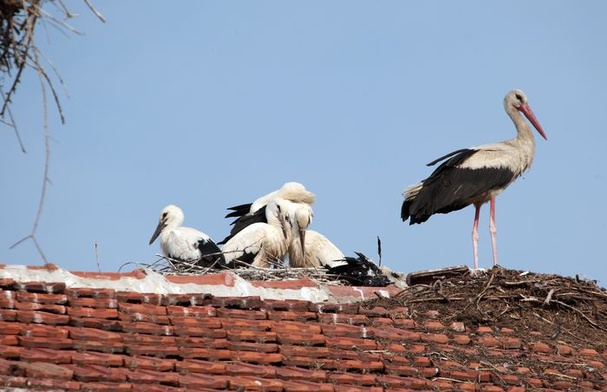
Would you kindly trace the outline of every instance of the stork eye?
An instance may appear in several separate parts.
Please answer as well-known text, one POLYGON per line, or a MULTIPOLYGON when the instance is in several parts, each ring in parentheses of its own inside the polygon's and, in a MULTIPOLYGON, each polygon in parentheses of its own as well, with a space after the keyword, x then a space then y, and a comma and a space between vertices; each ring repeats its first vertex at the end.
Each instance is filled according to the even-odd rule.
POLYGON ((518 100, 522 102, 523 101, 523 97, 519 94, 516 94, 515 96, 518 100))

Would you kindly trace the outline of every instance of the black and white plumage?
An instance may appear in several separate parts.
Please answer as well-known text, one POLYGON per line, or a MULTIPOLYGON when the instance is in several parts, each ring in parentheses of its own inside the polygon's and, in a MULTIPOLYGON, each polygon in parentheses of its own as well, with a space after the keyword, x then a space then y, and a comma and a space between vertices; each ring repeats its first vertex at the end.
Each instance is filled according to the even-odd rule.
POLYGON ((159 236, 161 249, 163 253, 166 257, 179 262, 185 262, 207 267, 215 266, 219 268, 225 264, 224 257, 219 248, 208 235, 196 229, 187 227, 182 227, 184 220, 184 215, 181 209, 174 205, 168 205, 162 211, 159 218, 159 222, 149 242, 150 246, 159 236))
POLYGON ((351 285, 355 286, 378 287, 384 287, 392 283, 390 280, 374 262, 363 254, 359 252, 354 252, 358 257, 347 257, 343 258, 341 263, 333 267, 326 266, 328 273, 342 280, 346 281, 351 285))
POLYGON ((490 202, 490 228, 493 250, 493 264, 497 264, 496 230, 495 219, 495 197, 531 166, 535 151, 535 139, 528 124, 521 115, 522 112, 543 138, 548 139, 528 104, 527 96, 520 90, 514 90, 505 95, 504 108, 517 129, 517 137, 507 141, 454 151, 428 164, 430 166, 442 162, 428 178, 405 189, 403 195, 405 199, 401 209, 401 217, 404 222, 409 218, 410 224, 425 222, 431 215, 439 213, 447 213, 458 210, 472 204, 476 209, 472 235, 473 239, 474 267, 478 269, 478 223, 481 206, 488 201, 490 202))
POLYGON ((284 260, 291 238, 290 224, 287 222, 288 216, 284 213, 285 208, 282 200, 272 200, 265 208, 266 222, 256 222, 246 227, 234 235, 227 241, 223 247, 223 252, 226 263, 230 266, 237 266, 235 261, 239 261, 256 267, 267 268, 273 263, 284 260))
POLYGON ((294 203, 288 207, 293 210, 301 206, 308 208, 313 216, 312 207, 311 207, 315 200, 315 195, 306 189, 302 184, 295 182, 287 182, 279 189, 260 197, 251 203, 247 203, 228 208, 231 212, 226 215, 226 218, 236 218, 231 224, 233 226, 229 235, 218 244, 225 244, 236 234, 248 226, 258 222, 267 223, 265 209, 271 201, 279 199, 288 201, 294 203))

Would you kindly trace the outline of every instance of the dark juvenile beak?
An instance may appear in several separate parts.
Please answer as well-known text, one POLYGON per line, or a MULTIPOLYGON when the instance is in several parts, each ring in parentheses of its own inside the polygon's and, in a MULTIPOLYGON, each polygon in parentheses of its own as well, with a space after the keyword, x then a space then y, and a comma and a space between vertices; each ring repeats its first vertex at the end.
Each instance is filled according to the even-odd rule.
POLYGON ((165 226, 164 222, 160 221, 158 225, 149 242, 150 245, 155 241, 165 226))
POLYGON ((301 245, 302 255, 306 256, 305 255, 305 234, 306 230, 304 229, 299 229, 299 233, 301 245))

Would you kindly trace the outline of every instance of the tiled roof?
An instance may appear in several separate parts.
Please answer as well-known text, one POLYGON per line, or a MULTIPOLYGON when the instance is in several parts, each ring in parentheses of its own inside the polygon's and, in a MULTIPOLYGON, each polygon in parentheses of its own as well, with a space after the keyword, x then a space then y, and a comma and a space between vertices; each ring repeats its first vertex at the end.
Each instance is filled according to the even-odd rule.
MULTIPOLYGON (((375 391, 448 390, 452 391, 607 390, 607 351, 598 345, 573 345, 537 331, 487 325, 469 325, 462 321, 444 322, 434 310, 412 316, 411 308, 399 305, 369 307, 356 301, 363 299, 396 296, 401 289, 394 287, 380 288, 322 287, 308 279, 284 282, 245 282, 230 273, 192 277, 162 276, 142 270, 121 274, 71 273, 55 266, 29 267, 0 265, 0 384, 4 387, 76 391, 178 391, 182 390, 295 391, 375 391)), ((607 327, 604 316, 599 314, 600 328, 607 327)))

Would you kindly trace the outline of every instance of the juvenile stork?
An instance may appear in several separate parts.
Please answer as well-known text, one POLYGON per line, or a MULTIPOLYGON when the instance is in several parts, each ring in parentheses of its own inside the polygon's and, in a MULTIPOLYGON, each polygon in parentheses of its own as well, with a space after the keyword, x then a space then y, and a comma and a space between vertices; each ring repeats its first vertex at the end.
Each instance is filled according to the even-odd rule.
POLYGON ((495 197, 531 166, 535 150, 535 139, 528 124, 521 115, 521 112, 528 119, 542 137, 547 140, 546 136, 530 107, 526 95, 520 90, 514 90, 507 93, 504 99, 504 108, 516 127, 517 135, 512 140, 454 151, 429 163, 428 167, 443 161, 428 178, 405 189, 403 193, 404 199, 401 210, 402 221, 409 219, 410 224, 422 223, 435 213, 447 213, 461 209, 471 204, 475 206, 475 214, 472 234, 474 261, 474 266, 478 269, 478 226, 481 206, 488 201, 490 202, 490 229, 492 244, 494 266, 498 263, 496 242, 495 197))
POLYGON ((160 235, 160 244, 162 252, 166 257, 179 262, 185 262, 207 267, 215 266, 220 267, 225 264, 225 260, 218 246, 213 242, 209 236, 202 232, 193 228, 186 227, 182 227, 184 220, 184 215, 181 209, 174 205, 168 205, 162 211, 159 218, 159 222, 149 242, 150 246, 160 235))
POLYGON ((328 239, 323 235, 316 231, 307 229, 311 221, 311 217, 307 208, 299 208, 292 212, 290 223, 292 234, 292 238, 288 249, 289 265, 295 268, 309 268, 327 265, 331 266, 344 264, 343 261, 345 257, 343 253, 328 239), (341 264, 338 260, 342 260, 341 264))
POLYGON ((249 225, 237 233, 228 240, 223 247, 223 253, 227 264, 231 266, 235 266, 235 261, 239 261, 256 267, 267 268, 274 262, 284 260, 291 238, 291 233, 287 215, 285 215, 283 201, 279 200, 273 200, 265 207, 265 214, 267 223, 263 222, 256 222, 249 225))
POLYGON ((311 215, 313 215, 312 206, 315 200, 315 195, 306 189, 302 184, 295 182, 287 182, 279 189, 260 197, 251 203, 247 203, 228 208, 231 212, 226 215, 226 218, 236 218, 231 224, 233 226, 229 235, 218 244, 225 244, 235 235, 249 225, 260 222, 267 223, 265 209, 268 204, 274 200, 280 199, 292 202, 292 204, 287 206, 290 210, 290 212, 282 211, 289 216, 292 211, 300 207, 305 207, 309 209, 311 215))

